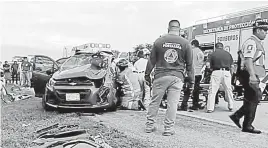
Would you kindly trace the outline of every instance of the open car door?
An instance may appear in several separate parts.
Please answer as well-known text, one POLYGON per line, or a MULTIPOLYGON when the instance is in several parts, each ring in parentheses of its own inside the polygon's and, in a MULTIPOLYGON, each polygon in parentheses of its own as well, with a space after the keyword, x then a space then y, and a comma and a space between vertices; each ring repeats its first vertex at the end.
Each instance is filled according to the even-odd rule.
POLYGON ((49 57, 40 55, 36 55, 38 56, 34 56, 32 60, 33 64, 32 84, 33 89, 34 88, 36 96, 40 97, 41 96, 44 94, 46 85, 49 80, 55 71, 57 71, 59 68, 57 64, 54 60, 49 57))

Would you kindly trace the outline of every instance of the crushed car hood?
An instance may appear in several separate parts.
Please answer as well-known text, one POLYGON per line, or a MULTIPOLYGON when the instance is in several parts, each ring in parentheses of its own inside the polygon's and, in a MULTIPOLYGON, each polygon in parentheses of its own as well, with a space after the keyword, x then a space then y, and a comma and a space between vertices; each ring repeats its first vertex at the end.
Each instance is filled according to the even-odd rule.
POLYGON ((95 68, 90 64, 86 65, 72 68, 70 69, 60 70, 55 73, 54 72, 53 78, 56 79, 64 79, 69 78, 82 77, 86 77, 90 79, 99 79, 105 77, 106 73, 107 73, 107 69, 99 69, 95 68))

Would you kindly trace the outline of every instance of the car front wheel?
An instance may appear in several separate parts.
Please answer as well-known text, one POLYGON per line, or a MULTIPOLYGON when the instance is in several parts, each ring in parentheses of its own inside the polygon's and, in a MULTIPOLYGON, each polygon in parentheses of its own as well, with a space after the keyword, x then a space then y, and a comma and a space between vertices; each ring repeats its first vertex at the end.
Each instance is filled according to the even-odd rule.
POLYGON ((54 109, 54 108, 46 104, 47 97, 46 99, 47 95, 46 93, 45 93, 42 98, 42 106, 44 110, 49 111, 53 111, 54 109))

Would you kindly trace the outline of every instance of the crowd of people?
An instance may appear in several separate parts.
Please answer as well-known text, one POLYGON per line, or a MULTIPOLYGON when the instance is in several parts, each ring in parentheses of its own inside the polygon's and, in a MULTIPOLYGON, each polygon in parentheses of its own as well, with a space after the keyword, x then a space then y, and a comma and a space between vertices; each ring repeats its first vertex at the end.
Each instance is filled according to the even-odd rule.
POLYGON ((20 63, 16 62, 18 61, 13 61, 13 63, 11 64, 7 62, 9 61, 5 61, 3 65, 1 62, 1 69, 2 75, 4 79, 4 84, 13 83, 11 84, 16 84, 20 85, 24 87, 30 87, 31 85, 31 81, 30 81, 32 74, 32 64, 29 62, 27 57, 24 57, 23 61, 20 63))
POLYGON ((122 107, 126 109, 132 109, 136 110, 143 109, 147 110, 147 119, 145 128, 145 132, 150 133, 156 130, 154 125, 161 101, 166 97, 167 101, 167 108, 164 123, 164 129, 163 136, 169 136, 175 134, 173 127, 175 123, 176 111, 181 110, 186 111, 188 108, 188 101, 191 96, 193 104, 189 108, 193 110, 203 109, 199 102, 200 86, 201 81, 209 83, 208 96, 206 103, 206 113, 214 113, 215 105, 219 102, 218 97, 220 91, 224 91, 224 99, 227 103, 227 109, 232 113, 234 105, 233 90, 234 79, 239 80, 244 90, 243 106, 229 117, 243 132, 256 133, 258 134, 262 132, 254 128, 252 124, 254 120, 258 103, 262 98, 262 93, 266 85, 264 79, 266 75, 264 64, 265 51, 261 42, 266 37, 268 26, 267 22, 257 19, 253 25, 253 35, 249 38, 243 44, 242 48, 238 50, 238 60, 235 67, 234 60, 231 54, 224 49, 224 45, 219 42, 215 44, 215 48, 213 52, 206 62, 204 52, 200 49, 198 40, 194 40, 190 43, 180 35, 180 23, 176 20, 170 20, 168 27, 168 34, 160 37, 154 43, 149 58, 145 59, 142 51, 137 53, 139 60, 134 63, 134 68, 129 68, 128 60, 122 59, 115 65, 119 68, 116 81, 120 84, 122 107), (180 106, 179 102, 182 90, 184 93, 183 100, 180 106), (239 121, 244 116, 243 126, 241 126, 239 121))

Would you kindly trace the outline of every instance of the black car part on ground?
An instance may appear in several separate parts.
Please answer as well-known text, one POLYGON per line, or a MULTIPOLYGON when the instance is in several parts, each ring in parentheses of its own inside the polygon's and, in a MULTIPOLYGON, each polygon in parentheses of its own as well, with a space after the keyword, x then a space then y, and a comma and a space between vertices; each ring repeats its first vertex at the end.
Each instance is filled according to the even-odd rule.
POLYGON ((73 131, 62 132, 55 134, 46 134, 39 137, 40 138, 63 138, 73 136, 77 136, 83 134, 87 133, 86 132, 86 130, 75 130, 73 131))
POLYGON ((58 123, 53 125, 52 125, 41 129, 36 131, 36 133, 39 133, 50 130, 51 129, 56 128, 60 125, 58 123))
MULTIPOLYGON (((51 147, 58 148, 70 147, 77 148, 85 147, 90 148, 111 148, 104 140, 104 139, 102 135, 98 135, 94 137, 91 136, 93 135, 89 135, 87 130, 83 129, 79 129, 73 130, 69 129, 69 130, 61 132, 62 131, 55 131, 52 133, 47 131, 47 132, 41 135, 37 136, 37 138, 32 142, 38 145, 37 147, 40 148, 53 148, 51 147)), ((74 126, 72 125, 67 125, 63 126, 60 127, 63 127, 74 126)), ((57 125, 59 124, 55 124, 53 125, 57 125)))

